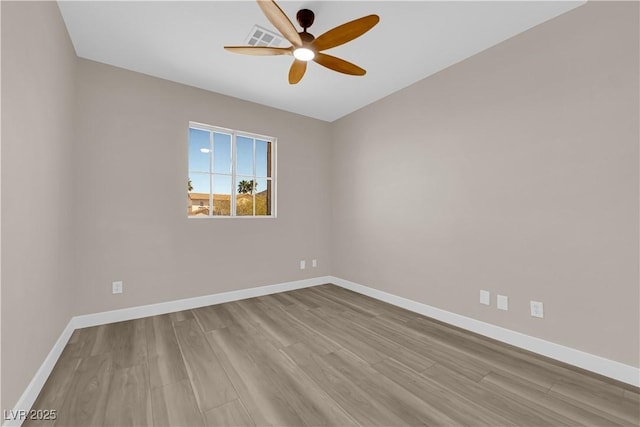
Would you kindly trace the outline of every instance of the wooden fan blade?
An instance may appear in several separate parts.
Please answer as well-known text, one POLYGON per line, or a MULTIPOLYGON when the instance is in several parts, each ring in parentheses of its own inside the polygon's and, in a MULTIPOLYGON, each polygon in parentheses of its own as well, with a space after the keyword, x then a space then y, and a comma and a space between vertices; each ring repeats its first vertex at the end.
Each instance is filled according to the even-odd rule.
POLYGON ((315 56, 314 61, 323 66, 335 71, 340 72, 346 74, 353 75, 362 76, 366 74, 366 70, 363 69, 354 64, 333 56, 321 53, 317 53, 315 56))
POLYGON ((326 32, 317 38, 312 42, 312 46, 318 51, 332 48, 341 45, 354 39, 362 35, 368 31, 378 23, 380 19, 377 15, 370 15, 354 20, 334 28, 326 32))
POLYGON ((264 56, 271 55, 291 55, 292 53, 291 48, 278 48, 263 46, 225 46, 224 49, 231 52, 236 53, 250 55, 264 56))
POLYGON ((287 16, 273 0, 257 0, 260 7, 267 18, 271 23, 293 46, 298 47, 302 46, 302 41, 297 31, 287 16))
POLYGON ((304 75, 306 71, 307 65, 307 61, 302 61, 295 59, 290 69, 289 76, 289 84, 297 84, 301 80, 304 75))

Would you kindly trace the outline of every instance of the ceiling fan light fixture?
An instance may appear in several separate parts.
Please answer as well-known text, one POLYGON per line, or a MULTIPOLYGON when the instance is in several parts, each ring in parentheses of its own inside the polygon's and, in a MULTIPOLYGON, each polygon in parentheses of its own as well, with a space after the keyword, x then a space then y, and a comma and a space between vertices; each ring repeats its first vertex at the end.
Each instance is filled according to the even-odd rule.
POLYGON ((301 61, 309 61, 315 58, 315 52, 312 50, 308 48, 304 47, 301 47, 294 50, 293 54, 295 58, 301 61))
POLYGON ((369 15, 345 23, 323 33, 317 38, 306 30, 313 24, 315 15, 310 9, 300 9, 295 17, 303 31, 299 33, 287 16, 273 0, 257 0, 258 4, 266 18, 276 29, 281 37, 289 42, 291 46, 287 48, 273 47, 263 45, 264 39, 263 34, 267 32, 261 29, 257 32, 253 32, 249 41, 250 46, 224 46, 225 50, 238 53, 261 56, 284 55, 293 55, 295 59, 290 67, 288 79, 290 84, 298 84, 307 70, 307 62, 312 60, 331 70, 349 75, 362 76, 366 74, 365 70, 345 60, 323 53, 323 51, 345 44, 363 35, 377 24, 380 19, 378 15, 369 15))

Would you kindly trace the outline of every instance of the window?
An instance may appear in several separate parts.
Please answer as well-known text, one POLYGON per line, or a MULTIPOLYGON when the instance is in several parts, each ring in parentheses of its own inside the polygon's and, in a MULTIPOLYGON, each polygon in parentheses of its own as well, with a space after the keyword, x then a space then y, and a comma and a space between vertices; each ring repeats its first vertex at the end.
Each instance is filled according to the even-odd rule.
POLYGON ((189 129, 189 140, 188 214, 189 218, 200 217, 275 217, 275 164, 276 138, 258 135, 190 122, 189 129))

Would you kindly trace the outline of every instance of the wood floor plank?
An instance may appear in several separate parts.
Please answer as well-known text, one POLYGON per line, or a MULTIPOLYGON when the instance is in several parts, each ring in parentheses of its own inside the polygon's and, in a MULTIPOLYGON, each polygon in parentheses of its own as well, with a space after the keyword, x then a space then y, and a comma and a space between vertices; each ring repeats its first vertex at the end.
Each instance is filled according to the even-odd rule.
POLYGON ((95 334, 95 339, 91 351, 91 355, 107 354, 108 353, 112 354, 115 369, 123 368, 146 362, 147 354, 147 349, 145 335, 145 319, 134 320, 112 323, 97 327, 95 334))
POLYGON ((443 414, 434 413, 422 400, 386 377, 358 358, 343 349, 322 357, 351 381, 374 398, 387 411, 394 413, 403 420, 403 425, 439 425, 443 420, 443 414))
POLYGON ((217 427, 248 427, 255 426, 255 424, 239 399, 208 411, 204 415, 206 426, 217 427))
POLYGON ((256 298, 253 298, 241 301, 237 304, 245 311, 247 319, 253 324, 259 326, 272 340, 278 343, 277 348, 290 345, 298 341, 299 338, 289 324, 283 322, 268 315, 269 307, 262 303, 256 298))
POLYGON ((464 397, 470 400, 481 402, 484 407, 488 408, 495 413, 509 420, 516 425, 525 425, 538 426, 555 425, 557 426, 566 425, 564 419, 551 417, 548 413, 540 413, 520 402, 512 397, 507 397, 487 390, 484 386, 469 379, 444 366, 436 364, 420 374, 434 381, 464 397))
MULTIPOLYGON (((429 336, 410 326, 410 322, 402 322, 394 321, 382 316, 379 316, 371 319, 367 319, 372 330, 389 340, 396 343, 401 346, 423 355, 432 361, 448 367, 461 374, 475 381, 479 381, 491 371, 491 367, 485 363, 483 363, 467 352, 441 345, 429 336)), ((354 319, 354 315, 352 312, 349 316, 344 316, 354 319)))
POLYGON ((370 305, 360 299, 359 304, 351 299, 349 296, 342 295, 338 295, 334 292, 327 292, 321 289, 321 287, 309 288, 309 292, 313 295, 321 299, 321 307, 326 307, 328 302, 329 303, 342 309, 338 311, 343 311, 347 310, 356 312, 366 316, 373 317, 381 314, 381 310, 379 310, 379 305, 370 305))
POLYGON ((279 317, 281 321, 286 323, 296 330, 298 334, 298 342, 304 344, 311 349, 317 354, 326 354, 338 350, 342 348, 339 344, 315 330, 305 322, 296 317, 295 312, 296 308, 288 307, 288 308, 270 313, 275 317, 279 317), (293 313, 289 312, 293 309, 293 313))
POLYGON ((483 407, 482 403, 473 401, 460 395, 436 382, 432 381, 428 378, 420 375, 391 357, 371 366, 376 370, 424 401, 426 406, 433 409, 433 414, 442 418, 442 425, 481 426, 503 426, 514 425, 511 421, 502 417, 483 407))
POLYGON ((127 368, 115 369, 110 384, 105 414, 104 426, 115 427, 142 426, 149 426, 153 424, 151 408, 151 396, 149 384, 149 378, 146 364, 140 364, 127 368))
POLYGON ((183 361, 179 360, 175 361, 164 356, 159 356, 149 359, 148 364, 150 387, 153 388, 160 387, 187 379, 188 375, 183 361))
POLYGON ((95 336, 95 340, 91 349, 91 356, 111 353, 118 342, 118 338, 117 334, 118 330, 118 325, 124 322, 119 322, 115 323, 105 324, 96 327, 95 336))
MULTIPOLYGON (((80 358, 61 357, 55 366, 33 405, 32 409, 37 410, 54 410, 58 411, 68 393, 73 376, 81 360, 80 358)), ((22 425, 26 427, 45 426, 54 425, 54 420, 48 420, 28 419, 22 425)))
POLYGON ((366 307, 372 312, 389 317, 400 322, 406 322, 422 316, 415 313, 390 304, 352 291, 332 284, 326 284, 312 288, 324 293, 335 296, 341 300, 349 301, 362 307, 366 307))
MULTIPOLYGON (((544 405, 545 402, 535 398, 535 392, 542 394, 539 390, 534 387, 528 387, 529 392, 514 393, 512 388, 510 392, 506 388, 498 386, 493 381, 487 381, 487 377, 489 377, 494 373, 491 373, 481 381, 479 385, 481 389, 494 395, 499 395, 511 402, 517 402, 517 404, 533 411, 539 414, 543 414, 548 420, 547 422, 567 426, 576 426, 581 424, 573 417, 569 417, 562 413, 556 411, 548 405, 544 405)), ((514 411, 519 412, 519 408, 514 411)))
POLYGON ((488 367, 495 372, 503 372, 510 375, 520 376, 524 379, 540 386, 541 390, 549 390, 557 379, 557 375, 536 364, 522 359, 507 355, 502 352, 456 334, 447 333, 447 330, 434 322, 420 318, 407 323, 408 327, 414 327, 420 330, 434 340, 438 341, 442 346, 451 349, 456 349, 477 360, 488 367))
POLYGON ((234 326, 208 333, 215 351, 222 353, 221 358, 234 383, 239 385, 237 389, 247 410, 257 425, 354 425, 354 421, 346 412, 321 389, 316 387, 308 376, 267 341, 253 335, 253 331, 234 326))
POLYGON ((80 339, 82 328, 79 328, 74 330, 67 344, 72 344, 78 342, 80 339))
POLYGON ((232 401, 238 398, 234 388, 211 348, 204 334, 194 318, 173 323, 177 339, 200 411, 204 412, 232 401))
POLYGON ((116 323, 108 326, 114 327, 114 341, 112 351, 113 362, 115 369, 126 368, 148 362, 147 361, 146 323, 144 319, 136 319, 128 321, 116 323))
POLYGON ((151 389, 180 381, 188 378, 186 368, 178 344, 173 327, 172 321, 170 315, 160 315, 151 317, 145 319, 146 342, 148 355, 148 365, 150 384, 151 389))
POLYGON ((326 311, 331 311, 337 314, 339 314, 347 310, 357 311, 359 313, 369 316, 373 316, 376 314, 362 308, 350 305, 332 295, 314 290, 313 288, 307 288, 300 291, 300 294, 304 296, 308 300, 313 302, 318 307, 310 307, 310 309, 316 309, 320 308, 326 311))
POLYGON ((76 329, 72 335, 72 340, 66 345, 61 357, 78 358, 85 358, 90 356, 97 337, 98 326, 92 327, 76 329))
POLYGON ((317 308, 321 306, 315 302, 313 298, 301 291, 304 290, 297 290, 286 293, 286 295, 292 299, 297 303, 294 306, 304 308, 302 309, 317 308))
POLYGON ((63 350, 61 354, 61 358, 85 358, 90 356, 93 345, 93 342, 85 341, 77 341, 72 343, 68 343, 63 350))
POLYGON ((332 341, 327 340, 316 332, 306 326, 306 324, 296 321, 294 316, 281 306, 273 306, 268 304, 262 303, 260 298, 253 298, 238 303, 243 308, 254 324, 259 325, 264 333, 269 337, 273 337, 272 341, 279 343, 276 347, 281 348, 300 342, 304 343, 321 353, 327 353, 342 348, 332 341))
MULTIPOLYGON (((228 330, 234 326, 207 332, 206 336, 214 352, 220 361, 248 412, 257 425, 288 425, 285 420, 297 417, 288 413, 288 407, 283 411, 279 411, 277 406, 272 409, 275 414, 271 413, 267 398, 255 385, 262 381, 260 367, 254 367, 255 362, 244 353, 240 345, 236 343, 237 335, 242 331, 234 331, 236 336, 228 330)), ((236 328, 243 329, 239 326, 235 325, 236 328)))
MULTIPOLYGON (((444 332, 448 335, 460 337, 467 341, 483 346, 515 360, 515 363, 525 362, 543 370, 539 372, 543 375, 537 383, 544 384, 540 386, 548 389, 549 377, 556 379, 567 378, 587 378, 592 381, 595 387, 607 387, 633 389, 633 386, 623 384, 611 379, 591 373, 555 360, 549 359, 530 352, 489 338, 424 316, 420 316, 415 319, 418 323, 430 325, 428 329, 437 328, 444 332)), ((523 372, 521 369, 521 374, 528 374, 528 369, 523 372)))
POLYGON ((278 302, 280 305, 285 307, 293 305, 297 302, 294 300, 285 293, 275 293, 277 294, 273 294, 265 296, 266 299, 272 299, 278 302))
POLYGON ((149 317, 145 319, 145 327, 148 356, 150 358, 161 356, 166 356, 170 358, 181 357, 180 352, 175 335, 171 318, 168 314, 149 317))
POLYGON ((226 307, 233 321, 231 326, 236 325, 249 330, 253 331, 260 336, 269 341, 277 348, 282 345, 277 336, 275 336, 268 331, 258 317, 252 314, 246 303, 247 299, 241 301, 233 302, 225 304, 226 307))
POLYGON ((319 351, 323 351, 323 344, 325 348, 329 347, 333 348, 332 344, 323 339, 312 331, 290 317, 282 306, 276 307, 270 307, 264 304, 258 306, 261 317, 268 319, 270 326, 269 331, 280 343, 282 347, 291 345, 298 342, 314 343, 319 351))
POLYGON ((194 315, 192 311, 190 310, 186 310, 182 311, 170 313, 169 312, 169 316, 173 322, 177 322, 181 321, 194 319, 194 315))
POLYGON ((173 322, 170 315, 166 314, 149 317, 145 319, 145 327, 148 357, 151 358, 159 356, 163 356, 172 360, 176 360, 181 358, 180 349, 173 328, 173 322))
POLYGON ((317 355, 302 344, 298 343, 282 350, 321 388, 325 391, 349 413, 360 425, 375 426, 398 426, 404 424, 402 418, 391 412, 385 410, 378 401, 347 378, 338 370, 326 361, 323 356, 317 355))
POLYGON ((60 408, 55 426, 100 426, 104 424, 104 420, 109 388, 113 371, 113 364, 111 354, 105 353, 83 359, 74 372, 67 394, 60 408))
POLYGON ((325 320, 321 314, 313 313, 312 309, 302 310, 289 309, 288 313, 306 324, 318 334, 331 339, 342 347, 346 348, 363 359, 370 363, 376 363, 387 357, 387 356, 370 345, 364 342, 353 334, 350 334, 348 330, 332 325, 325 320))
POLYGON ((590 396, 595 395, 608 400, 615 400, 624 395, 625 390, 609 383, 601 381, 599 378, 587 376, 561 376, 563 377, 556 378, 555 385, 558 386, 562 385, 582 392, 587 391, 590 396))
POLYGON ((572 380, 567 379, 563 379, 557 382, 550 390, 549 394, 576 405, 595 412, 599 415, 621 425, 637 425, 640 418, 640 408, 638 404, 623 398, 624 390, 619 394, 606 389, 593 387, 583 380, 577 378, 572 380))
POLYGON ((624 397, 632 401, 640 403, 640 392, 637 392, 629 390, 624 390, 624 397))
MULTIPOLYGON (((349 331, 349 333, 355 336, 387 357, 392 357, 411 368, 419 372, 424 370, 433 365, 435 362, 422 354, 422 352, 417 352, 405 347, 401 346, 379 334, 373 329, 363 326, 366 322, 360 322, 352 321, 354 315, 360 314, 355 312, 343 313, 339 316, 324 311, 320 308, 309 310, 313 313, 319 313, 323 319, 337 328, 341 327, 349 331)), ((370 319, 369 317, 360 315, 366 319, 370 319)))
POLYGON ((542 391, 531 383, 520 378, 491 372, 480 383, 492 391, 510 397, 526 399, 527 404, 536 408, 540 412, 544 412, 558 415, 569 421, 565 421, 566 424, 593 426, 609 426, 618 424, 585 409, 551 397, 546 391, 542 391))
POLYGON ((153 419, 153 425, 157 427, 198 426, 203 426, 204 422, 191 387, 189 379, 153 389, 151 392, 153 419))
POLYGON ((233 323, 233 319, 225 304, 220 304, 198 308, 191 310, 204 332, 210 331, 228 326, 233 323))

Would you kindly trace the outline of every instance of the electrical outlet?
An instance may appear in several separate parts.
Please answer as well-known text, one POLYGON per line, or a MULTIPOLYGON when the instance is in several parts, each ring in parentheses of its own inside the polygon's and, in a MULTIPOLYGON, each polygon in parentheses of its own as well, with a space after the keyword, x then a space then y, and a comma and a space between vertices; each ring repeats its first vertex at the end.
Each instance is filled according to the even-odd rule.
POLYGON ((497 295, 497 307, 499 310, 503 310, 507 311, 508 309, 508 297, 503 295, 497 295))
POLYGON ((315 268, 317 267, 317 261, 318 260, 314 259, 312 261, 312 267, 315 268))
POLYGON ((306 268, 306 262, 305 260, 301 260, 300 263, 300 269, 303 270, 306 268))
POLYGON ((123 293, 123 282, 121 281, 116 281, 112 282, 112 293, 115 294, 119 294, 123 293))
POLYGON ((542 302, 534 301, 530 301, 530 306, 531 316, 534 317, 542 318, 544 317, 543 304, 542 302))
POLYGON ((490 304, 490 292, 485 290, 480 290, 480 302, 481 304, 489 306, 490 304))

